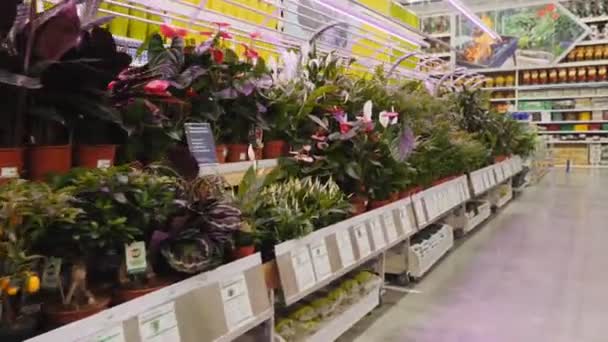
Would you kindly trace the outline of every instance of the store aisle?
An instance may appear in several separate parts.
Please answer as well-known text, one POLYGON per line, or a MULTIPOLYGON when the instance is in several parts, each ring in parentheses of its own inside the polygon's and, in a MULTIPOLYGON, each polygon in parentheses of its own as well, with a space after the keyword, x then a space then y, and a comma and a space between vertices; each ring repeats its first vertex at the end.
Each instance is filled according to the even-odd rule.
POLYGON ((341 341, 386 342, 606 342, 608 334, 608 170, 576 170, 569 174, 558 168, 546 176, 540 184, 530 188, 517 200, 508 205, 500 214, 463 242, 408 293, 391 291, 387 294, 385 305, 353 328, 341 341))

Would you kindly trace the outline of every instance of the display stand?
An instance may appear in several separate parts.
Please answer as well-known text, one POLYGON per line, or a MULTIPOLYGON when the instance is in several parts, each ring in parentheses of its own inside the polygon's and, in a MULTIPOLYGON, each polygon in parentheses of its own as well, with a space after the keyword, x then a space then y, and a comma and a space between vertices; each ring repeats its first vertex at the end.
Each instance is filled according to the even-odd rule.
POLYGON ((453 229, 448 225, 444 224, 442 228, 429 239, 418 245, 412 245, 409 247, 408 258, 408 266, 410 275, 415 279, 419 279, 429 271, 454 245, 454 240, 453 229))
POLYGON ((474 200, 468 202, 461 208, 453 212, 446 220, 447 224, 453 227, 456 235, 463 235, 468 233, 480 225, 491 216, 491 206, 489 202, 484 200, 474 200), (468 210, 467 206, 474 206, 474 210, 468 210))

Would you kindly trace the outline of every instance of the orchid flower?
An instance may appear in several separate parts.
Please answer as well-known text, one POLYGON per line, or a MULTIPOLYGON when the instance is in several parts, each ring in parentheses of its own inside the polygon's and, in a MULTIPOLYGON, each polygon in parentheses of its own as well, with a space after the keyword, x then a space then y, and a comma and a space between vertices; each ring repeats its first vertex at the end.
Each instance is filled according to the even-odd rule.
POLYGON ((382 111, 379 115, 379 121, 382 126, 382 127, 386 128, 390 125, 394 125, 398 122, 399 114, 400 113, 395 112, 393 107, 390 112, 386 111, 382 111))

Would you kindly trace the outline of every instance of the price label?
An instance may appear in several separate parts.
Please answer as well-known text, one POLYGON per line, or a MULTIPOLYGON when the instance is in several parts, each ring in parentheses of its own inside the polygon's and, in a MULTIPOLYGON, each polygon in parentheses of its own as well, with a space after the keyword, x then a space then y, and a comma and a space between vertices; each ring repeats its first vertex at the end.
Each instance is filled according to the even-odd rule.
POLYGON ((98 332, 92 335, 79 340, 77 342, 126 342, 124 334, 124 330, 122 324, 118 325, 98 332))
POLYGON ((355 259, 350 235, 349 230, 345 229, 344 230, 338 231, 335 235, 342 264, 343 268, 350 266, 355 263, 355 259))
POLYGON ((46 289, 55 289, 59 288, 60 283, 61 279, 60 276, 61 272, 62 260, 61 258, 50 257, 46 262, 42 274, 42 287, 46 289))
POLYGON ((376 250, 380 249, 386 246, 387 243, 385 237, 383 229, 382 224, 380 221, 380 218, 381 217, 377 216, 370 220, 370 227, 374 244, 376 250))
POLYGON ((0 178, 17 178, 19 177, 18 168, 16 167, 3 167, 1 168, 0 169, 0 178))
POLYGON ((128 274, 133 274, 144 273, 147 267, 146 250, 145 244, 143 241, 139 241, 125 246, 125 254, 127 270, 128 274))
POLYGON ((141 342, 180 342, 181 338, 179 332, 178 324, 175 313, 175 305, 173 301, 150 310, 138 316, 138 320, 141 338, 141 342))
POLYGON ((112 161, 107 159, 97 160, 97 168, 102 169, 106 169, 111 167, 112 165, 112 161))
POLYGON ((291 254, 294 271, 299 292, 304 291, 312 287, 316 282, 314 271, 308 247, 300 247, 291 254))
POLYGON ((412 225, 410 219, 409 220, 408 210, 406 206, 404 206, 399 209, 399 217, 404 234, 407 234, 413 231, 412 225))
POLYGON ((418 199, 413 202, 414 206, 415 213, 419 224, 421 225, 426 223, 427 221, 423 205, 421 199, 418 199))
POLYGON ((395 223, 394 219, 393 214, 392 212, 385 212, 382 217, 386 231, 389 244, 397 240, 399 236, 395 223))
POLYGON ((369 238, 364 224, 359 224, 353 228, 353 231, 357 245, 359 250, 360 258, 363 258, 371 254, 371 250, 369 238))
POLYGON ((248 320, 253 317, 253 315, 247 286, 245 276, 242 274, 221 283, 221 290, 224 309, 227 324, 229 331, 231 331, 248 320))
MULTIPOLYGON (((218 162, 213 134, 211 127, 208 123, 186 123, 184 126, 188 145, 191 153, 198 163, 202 165, 209 164, 215 164, 218 162)), ((245 160, 245 153, 242 153, 241 160, 245 160)))
POLYGON ((314 243, 313 242, 310 246, 315 273, 317 281, 323 280, 331 276, 332 274, 331 266, 325 241, 324 239, 318 242, 314 243))

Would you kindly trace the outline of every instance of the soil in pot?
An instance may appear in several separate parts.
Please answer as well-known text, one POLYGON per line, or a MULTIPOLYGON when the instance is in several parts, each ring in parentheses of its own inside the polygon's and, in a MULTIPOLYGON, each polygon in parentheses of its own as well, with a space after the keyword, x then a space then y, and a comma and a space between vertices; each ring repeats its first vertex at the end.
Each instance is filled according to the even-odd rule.
POLYGON ((114 165, 116 150, 116 145, 78 145, 76 158, 77 166, 91 169, 96 168, 106 168, 114 165))
POLYGON ((232 144, 228 145, 228 152, 226 160, 228 162, 236 162, 247 161, 248 159, 247 153, 248 151, 248 145, 244 144, 232 144))
POLYGON ((22 173, 24 164, 23 163, 23 148, 0 148, 0 185, 4 181, 8 179, 14 178, 18 178, 22 173))
POLYGON ((269 141, 264 143, 264 148, 263 152, 264 158, 269 159, 275 159, 280 157, 285 156, 289 153, 289 146, 286 141, 282 140, 275 140, 269 141))
POLYGON ((218 161, 218 163, 222 164, 227 162, 226 161, 228 152, 228 149, 226 145, 222 144, 216 146, 216 153, 218 161))
POLYGON ((36 318, 29 316, 24 316, 8 326, 4 324, 0 324, 0 341, 5 342, 21 342, 33 337, 38 334, 38 321, 36 318))
POLYGON ((389 199, 385 200, 376 200, 370 201, 369 206, 369 210, 373 210, 382 207, 391 203, 391 200, 389 199))
POLYGON ((50 174, 64 174, 70 171, 72 163, 72 145, 58 145, 56 146, 33 146, 28 149, 28 161, 29 177, 33 180, 43 180, 50 174))
POLYGON ((104 310, 109 306, 111 299, 110 295, 97 295, 95 303, 91 304, 83 305, 77 308, 72 306, 68 307, 59 302, 44 303, 43 309, 49 328, 54 328, 74 322, 96 314, 104 310))
POLYGON ((154 277, 148 281, 146 285, 140 288, 131 288, 121 287, 117 288, 114 292, 112 303, 116 305, 132 300, 158 290, 168 286, 175 282, 172 280, 156 277, 154 277))
POLYGON ((354 196, 348 201, 351 203, 353 216, 356 216, 365 213, 367 210, 368 203, 368 199, 362 196, 354 196))
POLYGON ((236 260, 252 255, 255 253, 255 246, 251 245, 252 246, 241 246, 234 249, 232 253, 233 259, 236 260))

